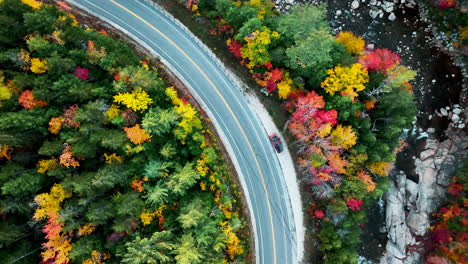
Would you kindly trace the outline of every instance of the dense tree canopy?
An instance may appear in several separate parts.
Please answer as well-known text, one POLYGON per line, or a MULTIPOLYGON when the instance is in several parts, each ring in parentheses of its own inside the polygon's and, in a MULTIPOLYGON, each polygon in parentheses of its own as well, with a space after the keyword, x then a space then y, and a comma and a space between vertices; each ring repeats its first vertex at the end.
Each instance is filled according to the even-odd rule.
MULTIPOLYGON (((0 161, 0 258, 2 263, 41 263, 221 263, 229 261, 244 261, 244 244, 238 236, 243 223, 238 214, 235 198, 237 194, 215 145, 208 140, 211 134, 195 107, 168 86, 151 64, 140 60, 124 42, 113 39, 108 34, 80 26, 72 15, 34 0, 2 0, 0 4, 0 161)), ((245 11, 246 16, 252 13, 248 7, 245 11)))

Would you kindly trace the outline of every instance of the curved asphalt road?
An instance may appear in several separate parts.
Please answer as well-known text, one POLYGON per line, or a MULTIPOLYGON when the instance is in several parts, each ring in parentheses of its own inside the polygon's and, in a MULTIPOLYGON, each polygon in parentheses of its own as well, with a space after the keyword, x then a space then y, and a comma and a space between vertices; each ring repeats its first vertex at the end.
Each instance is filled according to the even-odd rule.
POLYGON ((295 226, 289 197, 280 166, 274 150, 269 141, 268 136, 257 116, 250 109, 240 89, 230 81, 225 74, 201 46, 190 37, 188 33, 157 9, 143 0, 66 0, 71 4, 79 7, 112 24, 159 55, 161 59, 167 63, 198 97, 211 115, 218 132, 223 135, 232 159, 236 163, 246 195, 253 220, 256 250, 256 262, 264 264, 282 264, 297 263, 295 226))

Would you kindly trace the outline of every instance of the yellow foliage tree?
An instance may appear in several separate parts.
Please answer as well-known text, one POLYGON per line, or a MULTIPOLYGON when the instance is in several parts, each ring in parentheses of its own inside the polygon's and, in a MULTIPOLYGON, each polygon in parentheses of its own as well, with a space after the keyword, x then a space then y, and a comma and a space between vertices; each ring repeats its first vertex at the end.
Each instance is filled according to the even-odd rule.
MULTIPOLYGON (((257 9, 257 16, 258 18, 263 20, 265 18, 265 14, 268 17, 272 15, 273 14, 274 6, 272 1, 268 0, 251 0, 249 1, 244 1, 245 5, 255 7, 253 8, 257 9)), ((239 4, 240 6, 240 2, 239 0, 239 4)))
POLYGON ((369 80, 369 78, 367 70, 363 68, 361 64, 356 63, 348 67, 344 67, 338 66, 334 68, 327 71, 328 76, 321 84, 321 86, 328 94, 333 95, 337 92, 341 92, 340 94, 344 96, 348 96, 354 99, 358 94, 356 93, 363 90, 366 88, 365 85, 369 80))
POLYGON ((284 75, 283 80, 277 84, 278 91, 278 95, 280 99, 287 99, 292 90, 292 86, 293 82, 291 78, 289 78, 289 72, 286 72, 284 75))
POLYGON ((143 225, 144 226, 150 225, 152 221, 153 221, 155 217, 155 213, 153 212, 149 212, 145 209, 140 215, 140 219, 143 225))
POLYGON ((5 100, 7 100, 11 98, 13 94, 21 92, 21 89, 15 86, 14 82, 13 80, 9 80, 5 82, 4 77, 2 72, 0 70, 0 101, 5 100))
POLYGON ((323 138, 327 136, 331 133, 332 127, 331 123, 326 123, 324 126, 323 124, 315 134, 321 138, 323 138))
POLYGON ((351 126, 342 126, 340 123, 333 131, 330 136, 331 141, 333 145, 337 146, 341 146, 345 148, 345 149, 349 149, 350 148, 356 144, 357 137, 351 126))
POLYGON ((67 198, 71 197, 71 194, 64 190, 60 184, 56 184, 51 188, 50 193, 44 193, 37 195, 34 199, 34 201, 38 206, 35 211, 33 219, 38 221, 47 218, 49 214, 58 214, 61 208, 60 207, 61 203, 67 198))
MULTIPOLYGON (((5 85, 4 81, 4 77, 2 72, 0 72, 0 100, 7 100, 12 97, 12 92, 8 86, 8 85, 5 85)), ((6 83, 8 84, 8 82, 6 83)))
POLYGON ((89 258, 82 262, 82 264, 105 264, 105 262, 104 261, 110 258, 110 254, 108 253, 102 253, 95 250, 93 250, 91 254, 91 258, 89 258))
POLYGON ((185 133, 181 133, 183 139, 184 138, 186 137, 188 133, 192 132, 193 128, 197 128, 200 129, 202 128, 201 121, 197 114, 197 110, 194 107, 187 103, 187 104, 183 103, 176 107, 175 108, 176 112, 180 114, 182 118, 182 119, 179 124, 179 125, 185 133))
POLYGON ((23 49, 21 49, 17 56, 19 60, 21 65, 20 67, 24 70, 29 70, 30 66, 31 60, 29 52, 23 49))
POLYGON ((61 37, 62 32, 58 30, 55 30, 50 36, 50 38, 54 40, 61 45, 65 44, 65 42, 61 37))
POLYGON ((0 100, 7 100, 11 98, 12 94, 7 87, 2 84, 0 84, 0 100))
POLYGON ((339 43, 343 44, 345 48, 349 53, 354 54, 358 54, 362 53, 363 49, 364 49, 365 43, 362 37, 358 36, 360 37, 355 36, 352 32, 348 31, 341 31, 336 37, 336 41, 339 43))
POLYGON ((79 236, 83 236, 93 233, 96 228, 96 226, 94 224, 90 223, 85 223, 83 226, 79 227, 78 232, 77 230, 77 235, 79 236))
POLYGON ((380 161, 381 162, 376 162, 368 164, 367 167, 374 173, 381 176, 388 176, 393 164, 392 163, 380 161))
POLYGON ((130 108, 135 111, 141 111, 141 112, 147 109, 148 109, 148 107, 153 101, 146 92, 141 89, 136 89, 138 90, 135 90, 130 93, 118 93, 120 94, 114 96, 114 102, 122 104, 130 108))
POLYGON ((180 105, 178 104, 182 103, 180 98, 179 98, 176 90, 172 87, 167 87, 165 91, 166 95, 171 99, 171 103, 174 105, 180 105))
POLYGON ((115 153, 110 154, 104 153, 105 162, 108 164, 112 164, 114 162, 121 163, 119 164, 123 163, 124 158, 120 156, 115 153))
POLYGON ((131 142, 135 144, 139 144, 143 143, 147 141, 150 141, 151 137, 145 130, 140 127, 140 124, 137 124, 133 127, 124 127, 124 129, 127 135, 131 142))
POLYGON ((41 8, 42 3, 35 0, 20 0, 25 4, 31 6, 32 8, 37 10, 41 8))
POLYGON ((171 87, 166 88, 166 95, 171 99, 171 103, 175 105, 175 110, 182 118, 179 124, 180 129, 176 130, 176 135, 181 139, 185 139, 190 132, 192 132, 193 128, 201 129, 202 127, 201 119, 199 118, 197 110, 190 104, 185 102, 179 98, 176 91, 171 87))
POLYGON ((48 171, 57 168, 58 166, 59 165, 57 160, 55 159, 48 159, 46 160, 40 160, 37 165, 38 169, 37 168, 37 172, 43 174, 48 171))
POLYGON ((31 65, 30 69, 33 73, 40 74, 44 73, 48 70, 47 63, 47 62, 44 58, 43 60, 38 58, 32 58, 31 61, 31 65))
POLYGON ((164 221, 164 217, 163 213, 168 207, 169 206, 162 204, 164 205, 159 206, 154 212, 149 212, 146 208, 140 215, 140 219, 144 227, 150 224, 154 219, 154 218, 158 217, 160 222, 162 222, 164 221))
POLYGON ((204 159, 201 159, 197 160, 197 165, 195 166, 195 170, 203 177, 205 177, 208 173, 210 169, 209 168, 206 163, 204 159))
POLYGON ((250 62, 246 65, 251 68, 258 64, 263 64, 267 62, 271 61, 269 52, 268 51, 268 47, 273 39, 279 39, 279 33, 268 28, 264 26, 261 31, 257 30, 252 33, 243 39, 247 42, 241 49, 241 53, 243 58, 248 58, 250 62))
POLYGON ((61 116, 59 117, 53 117, 49 122, 49 126, 48 130, 53 134, 58 134, 60 132, 64 118, 61 116))
POLYGON ((121 111, 118 105, 112 104, 109 108, 105 113, 107 117, 111 120, 113 119, 121 114, 121 111))
POLYGON ((241 243, 240 245, 240 240, 237 236, 232 230, 232 228, 227 221, 225 221, 221 223, 222 231, 226 236, 226 240, 227 252, 232 260, 233 259, 236 258, 234 257, 243 253, 243 249, 241 243))

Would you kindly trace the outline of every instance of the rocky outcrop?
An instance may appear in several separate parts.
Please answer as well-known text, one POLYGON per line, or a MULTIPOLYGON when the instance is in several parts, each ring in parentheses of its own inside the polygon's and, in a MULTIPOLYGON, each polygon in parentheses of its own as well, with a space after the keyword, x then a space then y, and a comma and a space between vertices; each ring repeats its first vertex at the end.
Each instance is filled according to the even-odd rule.
POLYGON ((396 174, 394 183, 391 187, 386 196, 386 228, 388 239, 386 248, 386 252, 381 261, 381 264, 406 264, 419 263, 423 254, 421 242, 423 237, 427 234, 430 223, 429 218, 432 212, 436 211, 446 198, 446 193, 447 187, 451 182, 453 173, 455 172, 463 148, 467 138, 460 130, 452 129, 447 130, 447 139, 441 142, 433 139, 427 139, 425 149, 415 161, 415 171, 419 178, 418 182, 408 179, 402 171, 396 174))

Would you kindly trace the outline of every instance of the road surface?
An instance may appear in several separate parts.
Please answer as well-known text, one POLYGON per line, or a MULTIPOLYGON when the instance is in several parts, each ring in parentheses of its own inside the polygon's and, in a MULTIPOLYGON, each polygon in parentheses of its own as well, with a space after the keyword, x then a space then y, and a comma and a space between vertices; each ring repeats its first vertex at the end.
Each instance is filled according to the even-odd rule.
POLYGON ((177 23, 170 19, 167 14, 143 0, 66 0, 71 4, 80 8, 120 29, 130 37, 156 54, 173 71, 178 75, 201 102, 222 138, 235 165, 242 183, 251 215, 255 239, 256 263, 267 264, 282 264, 297 263, 296 227, 294 221, 290 200, 281 167, 275 152, 269 141, 268 136, 259 119, 250 108, 242 92, 228 77, 196 40, 177 23))

